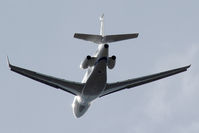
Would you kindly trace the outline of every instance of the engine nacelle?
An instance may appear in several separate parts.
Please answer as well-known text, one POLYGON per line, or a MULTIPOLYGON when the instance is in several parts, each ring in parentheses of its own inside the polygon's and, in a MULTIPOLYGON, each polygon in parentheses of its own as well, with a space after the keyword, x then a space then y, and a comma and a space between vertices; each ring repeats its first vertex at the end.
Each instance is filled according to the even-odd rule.
POLYGON ((115 65, 116 61, 116 56, 114 54, 113 56, 108 58, 108 67, 109 69, 113 69, 115 65))
POLYGON ((89 55, 84 59, 85 60, 81 62, 80 67, 82 69, 87 69, 89 67, 94 65, 96 59, 94 58, 96 57, 92 57, 89 55))

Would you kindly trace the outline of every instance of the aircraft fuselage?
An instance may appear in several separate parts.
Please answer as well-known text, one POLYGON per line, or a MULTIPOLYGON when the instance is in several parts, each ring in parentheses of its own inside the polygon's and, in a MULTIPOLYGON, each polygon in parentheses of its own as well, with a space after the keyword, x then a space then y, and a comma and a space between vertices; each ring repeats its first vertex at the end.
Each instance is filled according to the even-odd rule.
POLYGON ((96 59, 95 63, 93 66, 89 67, 84 77, 82 82, 86 84, 85 85, 80 96, 75 96, 72 106, 73 108, 73 112, 75 116, 77 118, 82 116, 87 110, 90 106, 91 102, 95 99, 98 98, 105 88, 106 87, 107 79, 107 70, 108 52, 108 44, 100 44, 96 53, 94 56, 96 59))

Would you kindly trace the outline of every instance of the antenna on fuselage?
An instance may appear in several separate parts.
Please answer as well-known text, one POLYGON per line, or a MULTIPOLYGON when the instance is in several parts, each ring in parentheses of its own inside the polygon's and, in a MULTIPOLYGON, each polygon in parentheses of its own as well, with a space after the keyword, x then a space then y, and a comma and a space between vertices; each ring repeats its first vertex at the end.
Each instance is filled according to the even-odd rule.
POLYGON ((104 34, 104 14, 102 14, 99 19, 100 19, 100 25, 101 23, 100 28, 100 34, 103 38, 104 34))

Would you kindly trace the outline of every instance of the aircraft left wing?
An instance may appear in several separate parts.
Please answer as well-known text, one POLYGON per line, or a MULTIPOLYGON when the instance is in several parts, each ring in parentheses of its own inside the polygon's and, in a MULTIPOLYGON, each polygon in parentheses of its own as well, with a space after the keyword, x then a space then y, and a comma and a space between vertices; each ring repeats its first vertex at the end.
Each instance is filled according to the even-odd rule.
POLYGON ((11 70, 12 71, 13 71, 17 73, 32 79, 48 85, 58 89, 60 89, 70 93, 74 95, 80 95, 84 86, 84 84, 82 83, 69 81, 67 80, 61 79, 51 76, 46 75, 22 68, 12 65, 9 63, 9 59, 8 62, 9 66, 11 70))
POLYGON ((175 69, 170 70, 163 72, 142 77, 131 79, 119 82, 111 83, 107 83, 107 85, 104 91, 104 92, 99 96, 102 97, 109 94, 125 89, 127 89, 141 85, 151 82, 164 78, 180 73, 186 71, 190 66, 191 65, 175 69))

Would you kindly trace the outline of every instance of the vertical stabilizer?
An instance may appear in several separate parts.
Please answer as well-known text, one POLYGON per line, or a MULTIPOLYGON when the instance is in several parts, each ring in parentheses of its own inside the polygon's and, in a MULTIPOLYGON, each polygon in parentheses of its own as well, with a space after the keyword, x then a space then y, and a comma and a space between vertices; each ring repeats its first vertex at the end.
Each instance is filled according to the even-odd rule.
POLYGON ((100 30, 100 34, 103 38, 104 34, 104 14, 101 14, 103 15, 99 18, 100 20, 100 25, 101 23, 100 30))

